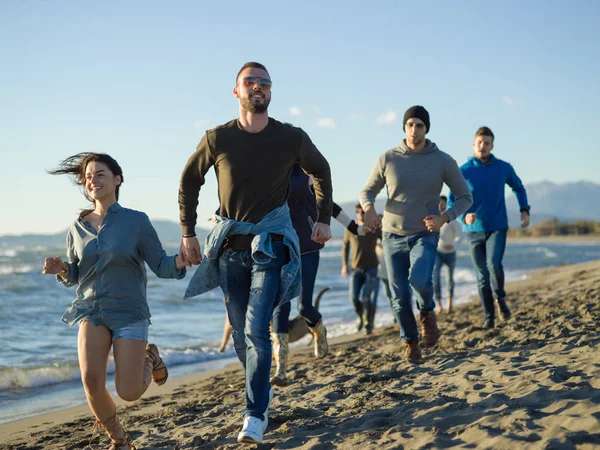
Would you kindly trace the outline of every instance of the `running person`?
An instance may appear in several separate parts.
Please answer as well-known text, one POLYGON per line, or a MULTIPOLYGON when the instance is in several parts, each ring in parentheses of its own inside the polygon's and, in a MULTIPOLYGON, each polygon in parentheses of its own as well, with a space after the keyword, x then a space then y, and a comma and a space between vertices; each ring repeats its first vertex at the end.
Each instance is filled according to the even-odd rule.
MULTIPOLYGON (((304 131, 270 118, 267 111, 271 97, 272 80, 264 65, 252 61, 244 65, 237 75, 233 93, 239 102, 239 117, 206 133, 183 170, 179 193, 180 218, 183 234, 182 246, 187 263, 201 264, 188 286, 187 297, 198 295, 220 285, 225 296, 228 315, 233 329, 234 348, 245 372, 246 382, 246 405, 242 413, 244 419, 238 442, 261 443, 268 423, 268 409, 273 393, 269 381, 272 353, 269 326, 275 307, 300 295, 301 282, 299 241, 291 222, 287 200, 289 194, 291 173, 296 162, 313 179, 318 213, 311 237, 317 243, 324 243, 331 238, 332 187, 329 164, 304 131), (213 165, 217 177, 220 211, 216 218, 216 225, 207 237, 203 259, 195 232, 199 192, 208 171, 213 165)), ((311 331, 320 339, 326 333, 321 319, 311 331)))
POLYGON ((77 297, 70 308, 63 314, 62 320, 71 325, 78 324, 78 359, 87 401, 98 423, 104 427, 112 443, 111 449, 123 450, 134 448, 130 438, 121 425, 117 416, 115 404, 106 388, 107 361, 112 346, 115 366, 115 383, 117 394, 126 401, 134 401, 140 398, 152 380, 160 386, 167 380, 168 372, 155 345, 147 343, 150 314, 146 297, 147 284, 145 262, 159 278, 184 278, 186 262, 179 256, 167 256, 153 227, 146 214, 122 207, 117 202, 124 175, 117 161, 106 154, 82 153, 65 159, 58 168, 48 173, 72 175, 76 184, 82 186, 85 198, 93 203, 94 209, 83 211, 67 232, 67 257, 65 262, 59 257, 45 259, 42 273, 56 275, 57 281, 68 287, 77 286, 77 297))
MULTIPOLYGON (((503 321, 510 319, 511 313, 506 300, 506 293, 504 289, 504 271, 502 262, 506 245, 508 222, 504 191, 506 185, 511 187, 516 196, 520 208, 522 227, 528 227, 530 219, 530 209, 525 188, 511 164, 495 157, 492 152, 494 145, 494 135, 491 129, 484 126, 477 130, 472 147, 475 154, 460 168, 471 189, 474 202, 462 218, 464 232, 469 243, 471 258, 476 272, 480 299, 484 313, 483 329, 492 329, 495 325, 495 316, 494 297, 503 321)), ((450 202, 455 201, 454 192, 450 196, 450 202)))

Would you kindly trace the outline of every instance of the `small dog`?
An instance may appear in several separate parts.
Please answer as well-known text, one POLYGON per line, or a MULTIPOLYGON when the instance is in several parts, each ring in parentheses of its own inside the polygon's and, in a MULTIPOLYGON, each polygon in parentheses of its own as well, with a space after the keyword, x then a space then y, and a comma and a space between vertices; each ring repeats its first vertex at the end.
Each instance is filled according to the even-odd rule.
MULTIPOLYGON (((298 315, 296 317, 289 321, 289 342, 292 343, 298 341, 309 333, 309 328, 305 320, 302 316, 298 315)), ((226 347, 232 332, 232 328, 226 312, 225 317, 225 321, 223 334, 220 346, 218 350, 219 353, 223 353, 226 347)), ((324 293, 331 288, 327 287, 321 290, 317 295, 314 301, 314 306, 318 311, 321 299, 324 293)), ((312 343, 312 338, 309 344, 312 343)))

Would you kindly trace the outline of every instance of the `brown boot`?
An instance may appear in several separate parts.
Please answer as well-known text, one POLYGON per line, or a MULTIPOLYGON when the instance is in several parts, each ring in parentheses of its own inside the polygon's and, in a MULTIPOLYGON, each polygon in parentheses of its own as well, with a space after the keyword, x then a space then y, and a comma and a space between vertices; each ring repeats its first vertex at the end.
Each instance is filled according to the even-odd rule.
POLYGON ((431 347, 435 345, 438 341, 439 337, 439 330, 437 324, 436 315, 434 311, 428 312, 420 312, 420 319, 421 331, 424 347, 431 347))
POLYGON ((314 339, 314 353, 316 358, 320 359, 326 356, 328 352, 328 344, 326 336, 327 332, 322 319, 320 319, 318 323, 313 327, 309 327, 309 332, 313 335, 314 339))
POLYGON ((285 386, 289 385, 286 372, 289 349, 289 333, 273 333, 271 334, 273 345, 273 355, 275 360, 276 368, 275 374, 270 380, 270 385, 285 386))
POLYGON ((404 348, 403 359, 409 361, 418 362, 422 361, 422 355, 419 344, 418 340, 414 341, 404 341, 404 348))
POLYGON ((159 354, 158 347, 154 344, 148 344, 146 348, 145 367, 146 371, 149 366, 152 370, 152 379, 158 386, 163 385, 167 381, 168 377, 168 370, 162 359, 159 354))
POLYGON ((115 413, 109 418, 104 420, 101 424, 105 429, 111 441, 111 445, 108 450, 136 450, 135 446, 132 444, 130 436, 125 431, 121 425, 115 410, 115 413))

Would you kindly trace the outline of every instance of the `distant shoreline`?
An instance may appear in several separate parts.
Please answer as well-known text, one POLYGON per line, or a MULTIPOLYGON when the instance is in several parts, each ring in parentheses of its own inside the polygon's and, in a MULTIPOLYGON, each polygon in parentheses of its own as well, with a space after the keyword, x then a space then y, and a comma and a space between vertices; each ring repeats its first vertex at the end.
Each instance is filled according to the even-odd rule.
POLYGON ((554 242, 559 243, 571 242, 578 243, 584 242, 589 243, 600 243, 600 234, 589 234, 585 235, 567 235, 535 236, 508 236, 508 241, 517 243, 540 242, 550 243, 554 242))

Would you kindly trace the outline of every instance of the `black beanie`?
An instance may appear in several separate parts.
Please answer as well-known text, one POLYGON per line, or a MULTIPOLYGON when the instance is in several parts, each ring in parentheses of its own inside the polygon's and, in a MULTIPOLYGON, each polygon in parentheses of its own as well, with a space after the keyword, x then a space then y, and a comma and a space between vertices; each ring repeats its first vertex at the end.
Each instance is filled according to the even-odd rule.
POLYGON ((424 107, 419 105, 416 105, 411 107, 405 112, 403 122, 403 130, 406 123, 409 119, 414 118, 421 119, 419 120, 423 121, 426 127, 426 134, 430 128, 430 120, 428 111, 424 107))

